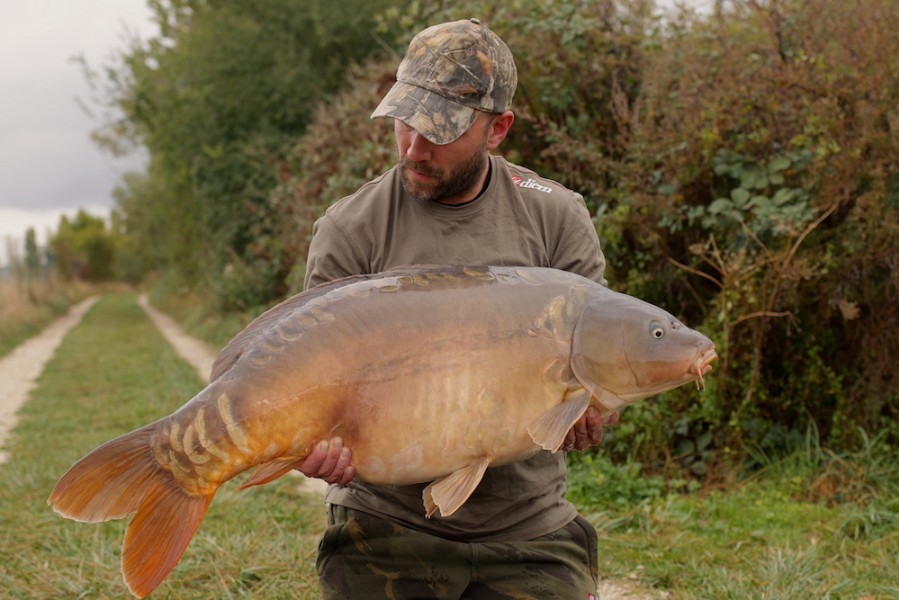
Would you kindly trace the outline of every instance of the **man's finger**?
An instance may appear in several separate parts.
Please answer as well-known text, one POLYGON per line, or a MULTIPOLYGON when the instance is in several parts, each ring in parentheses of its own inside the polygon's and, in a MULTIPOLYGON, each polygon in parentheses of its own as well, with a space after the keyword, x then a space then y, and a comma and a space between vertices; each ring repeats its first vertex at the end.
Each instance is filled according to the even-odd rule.
POLYGON ((591 405, 586 412, 585 416, 587 435, 587 440, 584 441, 589 445, 594 445, 598 444, 602 441, 603 433, 603 423, 598 410, 591 405))
POLYGON ((349 448, 343 447, 338 455, 337 460, 330 472, 326 473, 326 478, 331 484, 341 480, 343 478, 345 471, 349 466, 350 458, 351 454, 349 448))
POLYGON ((344 447, 341 454, 341 457, 335 470, 335 472, 340 478, 333 480, 329 480, 329 483, 335 483, 341 486, 345 485, 355 477, 355 468, 350 464, 351 456, 351 452, 349 448, 344 447))
POLYGON ((327 480, 334 475, 335 469, 339 463, 344 449, 342 439, 338 437, 333 437, 329 442, 327 454, 325 459, 322 463, 317 472, 317 476, 327 480))
POLYGON ((620 419, 620 413, 616 411, 610 414, 605 417, 603 417, 602 421, 604 425, 613 425, 618 423, 620 419))
POLYGON ((309 477, 317 477, 320 469, 326 459, 328 454, 329 444, 327 440, 321 440, 312 449, 298 469, 305 475, 309 477))

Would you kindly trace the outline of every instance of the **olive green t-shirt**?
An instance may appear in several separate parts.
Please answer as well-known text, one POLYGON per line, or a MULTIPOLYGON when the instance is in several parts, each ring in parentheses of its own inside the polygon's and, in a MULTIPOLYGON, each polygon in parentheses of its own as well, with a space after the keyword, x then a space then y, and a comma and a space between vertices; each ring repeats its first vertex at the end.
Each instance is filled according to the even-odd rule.
MULTIPOLYGON (((396 167, 331 206, 315 224, 307 262, 306 288, 349 275, 375 273, 401 266, 428 264, 552 267, 580 274, 603 284, 605 263, 595 229, 582 197, 557 183, 491 155, 489 183, 478 199, 458 207, 414 199, 404 190, 396 167)), ((533 539, 561 528, 576 516, 576 510, 566 499, 564 454, 542 451, 530 459, 489 469, 468 501, 452 516, 426 518, 421 495, 426 483, 409 486, 374 486, 355 479, 345 487, 329 486, 326 502, 376 514, 406 526, 450 539, 470 541, 509 541, 533 539)))

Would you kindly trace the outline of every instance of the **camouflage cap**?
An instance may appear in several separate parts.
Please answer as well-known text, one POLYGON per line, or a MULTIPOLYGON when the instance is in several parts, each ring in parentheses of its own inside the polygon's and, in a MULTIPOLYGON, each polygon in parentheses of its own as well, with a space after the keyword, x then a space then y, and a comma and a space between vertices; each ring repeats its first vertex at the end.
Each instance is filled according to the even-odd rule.
POLYGON ((470 19, 436 25, 425 29, 413 38, 397 73, 397 81, 370 117, 390 117, 401 120, 435 144, 448 144, 464 134, 475 120, 479 111, 497 113, 509 110, 517 84, 517 71, 511 52, 504 42, 477 19, 470 19))

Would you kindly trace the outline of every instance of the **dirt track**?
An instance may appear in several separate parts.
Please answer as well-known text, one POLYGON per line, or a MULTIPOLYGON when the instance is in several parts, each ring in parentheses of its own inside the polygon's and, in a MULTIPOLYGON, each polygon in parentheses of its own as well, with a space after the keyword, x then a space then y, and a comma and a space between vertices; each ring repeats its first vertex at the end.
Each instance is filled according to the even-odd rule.
MULTIPOLYGON (((35 385, 36 380, 68 331, 78 323, 86 312, 96 301, 98 297, 91 297, 72 307, 66 314, 59 318, 38 335, 15 348, 12 353, 0 359, 0 448, 16 422, 18 411, 28 398, 30 392, 35 385)), ((0 449, 0 463, 5 463, 8 459, 7 453, 0 449)))
MULTIPOLYGON (((92 297, 75 306, 65 315, 56 320, 40 334, 18 347, 9 355, 0 360, 0 448, 16 421, 16 413, 26 400, 38 377, 68 331, 75 326, 98 298, 92 297)), ((182 358, 195 367, 203 380, 207 382, 216 354, 209 346, 185 333, 174 320, 150 306, 144 295, 137 300, 160 331, 182 358)), ((600 600, 650 600, 654 598, 665 598, 668 594, 646 589, 638 583, 625 580, 602 580, 599 585, 598 596, 600 600)), ((325 485, 319 480, 304 479, 301 490, 320 495, 325 485)), ((8 456, 0 449, 0 463, 6 462, 8 456)))

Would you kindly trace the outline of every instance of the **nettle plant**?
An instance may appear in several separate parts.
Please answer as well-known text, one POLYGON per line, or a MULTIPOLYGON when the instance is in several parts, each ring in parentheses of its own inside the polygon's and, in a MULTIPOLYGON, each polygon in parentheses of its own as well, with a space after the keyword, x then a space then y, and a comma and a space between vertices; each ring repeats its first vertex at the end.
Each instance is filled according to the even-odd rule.
MULTIPOLYGON (((716 178, 716 199, 706 206, 694 206, 686 213, 691 223, 698 221, 706 230, 719 231, 737 228, 742 235, 736 235, 735 241, 748 237, 760 246, 766 246, 765 241, 773 242, 776 237, 792 237, 814 219, 818 211, 810 202, 811 190, 801 185, 792 185, 786 180, 789 174, 794 180, 806 170, 815 157, 814 151, 803 148, 764 159, 758 159, 725 149, 720 150, 711 160, 716 178)), ((742 243, 751 243, 748 239, 742 243)))

